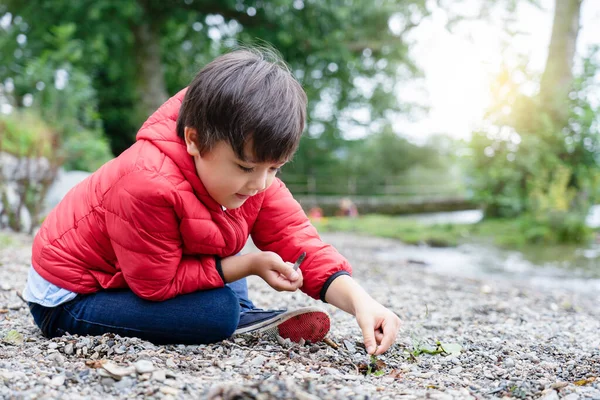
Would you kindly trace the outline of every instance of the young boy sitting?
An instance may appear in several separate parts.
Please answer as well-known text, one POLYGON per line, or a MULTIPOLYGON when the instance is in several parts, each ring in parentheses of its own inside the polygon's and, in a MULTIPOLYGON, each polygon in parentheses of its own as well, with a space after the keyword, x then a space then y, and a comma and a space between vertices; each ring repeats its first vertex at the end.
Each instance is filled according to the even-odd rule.
POLYGON ((200 71, 191 84, 162 105, 141 127, 135 144, 71 190, 45 220, 34 240, 32 264, 24 294, 37 325, 48 338, 65 334, 100 335, 107 332, 137 337, 157 343, 207 343, 219 341, 238 333, 275 329, 281 336, 296 340, 320 341, 329 329, 329 316, 319 308, 309 307, 294 311, 256 309, 248 297, 245 276, 258 275, 277 291, 302 291, 354 315, 364 335, 365 346, 370 354, 381 354, 394 343, 400 324, 398 317, 369 296, 350 276, 351 266, 333 247, 322 242, 301 208, 276 174, 297 149, 306 119, 306 95, 283 62, 268 52, 246 49, 220 56, 200 71), (239 255, 250 234, 261 252, 239 255), (303 252, 307 256, 297 271, 291 265, 303 252))

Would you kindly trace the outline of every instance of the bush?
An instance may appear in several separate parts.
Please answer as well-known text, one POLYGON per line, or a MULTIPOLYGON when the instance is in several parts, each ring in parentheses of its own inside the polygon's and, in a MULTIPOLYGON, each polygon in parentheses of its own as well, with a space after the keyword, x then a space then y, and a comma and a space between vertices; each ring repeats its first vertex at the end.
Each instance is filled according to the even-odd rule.
POLYGON ((100 132, 95 132, 88 130, 80 130, 80 131, 68 137, 62 146, 66 159, 63 167, 67 170, 76 170, 93 172, 113 157, 108 141, 100 132))
POLYGON ((58 169, 63 160, 59 146, 58 134, 36 114, 31 112, 14 112, 10 115, 0 117, 0 228, 9 227, 16 231, 26 230, 31 233, 39 224, 43 201, 50 186, 56 177, 58 169), (30 221, 26 220, 27 213, 30 221))

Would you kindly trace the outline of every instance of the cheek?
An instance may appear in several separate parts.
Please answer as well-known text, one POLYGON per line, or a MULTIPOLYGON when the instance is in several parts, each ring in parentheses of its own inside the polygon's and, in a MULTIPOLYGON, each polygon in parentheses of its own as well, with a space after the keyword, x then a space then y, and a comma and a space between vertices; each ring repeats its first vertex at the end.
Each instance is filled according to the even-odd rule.
POLYGON ((274 173, 273 175, 269 175, 267 179, 266 184, 265 190, 268 189, 273 182, 275 178, 275 177, 274 173))

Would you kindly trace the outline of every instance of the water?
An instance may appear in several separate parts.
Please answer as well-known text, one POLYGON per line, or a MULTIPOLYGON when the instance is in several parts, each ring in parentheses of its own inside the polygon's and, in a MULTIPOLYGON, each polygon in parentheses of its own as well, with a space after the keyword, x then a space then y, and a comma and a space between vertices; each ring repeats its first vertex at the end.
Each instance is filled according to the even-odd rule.
MULTIPOLYGON (((375 256, 382 261, 391 261, 401 259, 410 259, 427 263, 428 269, 443 273, 468 277, 514 279, 534 285, 550 288, 566 288, 580 292, 600 293, 600 242, 589 246, 531 246, 518 251, 505 250, 486 244, 466 244, 453 248, 431 248, 423 246, 403 246, 393 250, 382 251, 375 256)), ((425 214, 407 217, 428 224, 460 223, 471 224, 480 221, 483 216, 480 210, 425 214)), ((600 227, 600 206, 594 206, 586 223, 593 227, 600 227)))

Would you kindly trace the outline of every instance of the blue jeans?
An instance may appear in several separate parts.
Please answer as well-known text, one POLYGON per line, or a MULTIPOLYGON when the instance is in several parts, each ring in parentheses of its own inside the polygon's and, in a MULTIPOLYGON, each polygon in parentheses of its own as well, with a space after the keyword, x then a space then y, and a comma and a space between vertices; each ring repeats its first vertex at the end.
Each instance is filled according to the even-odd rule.
POLYGON ((121 336, 136 337, 158 344, 202 344, 218 342, 231 336, 237 327, 241 312, 255 307, 248 298, 246 279, 241 279, 222 288, 191 293, 160 302, 148 301, 137 296, 130 289, 107 290, 85 295, 79 295, 74 299, 55 307, 45 307, 35 303, 28 303, 32 315, 36 324, 47 338, 61 336, 66 333, 84 335, 100 335, 110 332, 121 336))

